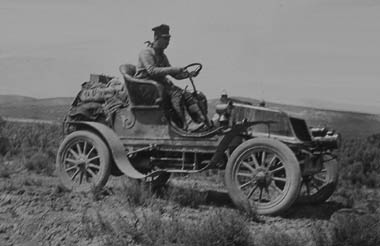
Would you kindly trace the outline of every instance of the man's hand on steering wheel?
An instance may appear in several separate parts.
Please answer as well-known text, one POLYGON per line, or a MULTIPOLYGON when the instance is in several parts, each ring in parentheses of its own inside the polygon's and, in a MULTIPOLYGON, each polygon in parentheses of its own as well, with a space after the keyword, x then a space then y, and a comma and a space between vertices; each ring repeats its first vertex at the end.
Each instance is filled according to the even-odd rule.
POLYGON ((184 79, 189 78, 190 80, 198 75, 202 68, 202 65, 199 63, 193 63, 184 67, 177 67, 176 74, 173 76, 177 79, 180 80, 184 79))
POLYGON ((193 71, 189 71, 185 70, 183 72, 178 75, 178 77, 185 79, 186 78, 193 77, 193 78, 197 76, 198 74, 193 71))
POLYGON ((188 72, 188 76, 191 77, 189 76, 194 77, 195 77, 199 74, 195 71, 190 71, 192 72, 188 72))
POLYGON ((196 77, 202 69, 202 65, 199 63, 193 63, 191 64, 190 64, 185 67, 184 68, 187 73, 188 73, 188 77, 196 77))

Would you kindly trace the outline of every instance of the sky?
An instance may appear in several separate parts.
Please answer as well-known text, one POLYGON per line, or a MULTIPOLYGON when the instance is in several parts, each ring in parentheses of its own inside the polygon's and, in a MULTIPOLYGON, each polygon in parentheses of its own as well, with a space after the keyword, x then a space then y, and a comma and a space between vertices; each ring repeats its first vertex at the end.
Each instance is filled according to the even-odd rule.
MULTIPOLYGON (((380 48, 380 1, 370 0, 194 0, 64 0, 0 0, 0 94, 14 94, 41 98, 74 96, 79 90, 81 83, 89 79, 90 73, 101 73, 120 77, 118 66, 123 63, 136 63, 139 51, 145 47, 144 41, 152 39, 152 28, 163 23, 170 25, 172 38, 166 53, 172 65, 183 66, 195 62, 203 63, 203 70, 196 80, 197 88, 205 93, 208 98, 217 98, 224 89, 230 96, 242 96, 280 103, 374 113, 380 114, 380 48)), ((187 81, 174 82, 183 87, 187 85, 187 81)))

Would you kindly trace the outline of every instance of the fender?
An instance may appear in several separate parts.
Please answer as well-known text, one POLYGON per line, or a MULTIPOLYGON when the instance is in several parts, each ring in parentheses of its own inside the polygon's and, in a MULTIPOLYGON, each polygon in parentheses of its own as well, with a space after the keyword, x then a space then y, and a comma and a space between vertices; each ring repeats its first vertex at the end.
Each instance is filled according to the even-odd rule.
POLYGON ((147 175, 142 174, 133 167, 128 158, 124 147, 122 143, 119 138, 112 129, 105 125, 100 123, 95 122, 83 121, 71 121, 66 124, 74 125, 85 126, 90 128, 98 133, 105 141, 111 153, 112 158, 114 162, 121 172, 122 172, 129 177, 135 179, 141 179, 147 177, 147 175))
POLYGON ((219 145, 210 162, 210 168, 211 168, 218 164, 221 159, 222 159, 224 154, 232 140, 239 134, 241 133, 249 127, 252 126, 262 124, 263 124, 269 125, 277 122, 273 121, 254 121, 250 122, 246 121, 241 121, 243 122, 238 123, 224 131, 224 136, 219 145))

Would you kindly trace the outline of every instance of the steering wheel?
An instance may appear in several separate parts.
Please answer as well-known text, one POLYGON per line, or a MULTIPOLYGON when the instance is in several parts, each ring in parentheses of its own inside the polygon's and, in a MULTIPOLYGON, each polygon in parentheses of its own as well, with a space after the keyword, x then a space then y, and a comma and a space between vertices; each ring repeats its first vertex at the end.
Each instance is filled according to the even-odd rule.
POLYGON ((202 64, 198 63, 192 63, 184 67, 184 68, 189 74, 190 75, 189 78, 192 77, 196 77, 202 69, 202 64))

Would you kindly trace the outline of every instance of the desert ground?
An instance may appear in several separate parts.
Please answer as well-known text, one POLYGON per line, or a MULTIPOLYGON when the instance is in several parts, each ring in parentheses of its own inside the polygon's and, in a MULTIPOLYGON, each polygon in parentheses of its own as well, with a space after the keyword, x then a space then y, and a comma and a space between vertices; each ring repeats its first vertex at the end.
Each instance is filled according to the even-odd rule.
MULTIPOLYGON (((340 187, 329 201, 319 205, 295 205, 282 216, 250 216, 236 209, 223 189, 221 174, 173 177, 163 191, 152 193, 149 188, 124 177, 113 177, 104 190, 87 193, 71 193, 62 188, 56 176, 18 168, 8 176, 0 178, 0 202, 1 206, 0 213, 1 224, 0 229, 0 237, 1 245, 361 245, 365 242, 372 246, 379 242, 378 228, 380 192, 376 189, 356 188, 350 191, 340 187)), ((8 163, 7 167, 13 170, 17 163, 8 163)))

